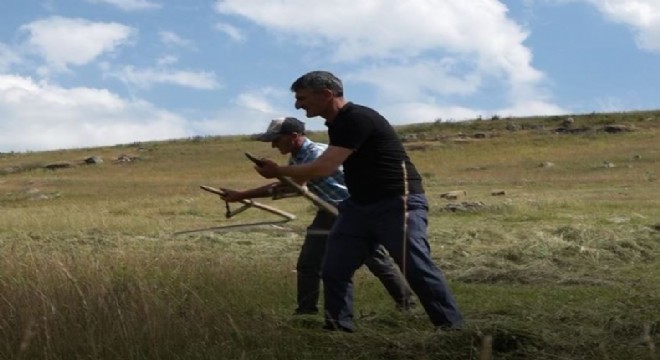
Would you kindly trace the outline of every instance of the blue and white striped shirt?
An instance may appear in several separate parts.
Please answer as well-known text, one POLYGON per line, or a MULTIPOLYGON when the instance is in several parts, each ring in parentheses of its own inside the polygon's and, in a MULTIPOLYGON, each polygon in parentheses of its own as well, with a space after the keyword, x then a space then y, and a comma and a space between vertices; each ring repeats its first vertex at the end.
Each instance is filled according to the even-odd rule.
MULTIPOLYGON (((340 168, 329 176, 312 179, 307 182, 307 186, 309 190, 320 198, 336 206, 342 201, 349 197, 349 194, 345 184, 343 170, 340 168)), ((302 146, 296 155, 292 155, 289 160, 289 165, 296 165, 308 163, 313 161, 317 158, 327 149, 328 145, 314 142, 306 138, 302 146)))

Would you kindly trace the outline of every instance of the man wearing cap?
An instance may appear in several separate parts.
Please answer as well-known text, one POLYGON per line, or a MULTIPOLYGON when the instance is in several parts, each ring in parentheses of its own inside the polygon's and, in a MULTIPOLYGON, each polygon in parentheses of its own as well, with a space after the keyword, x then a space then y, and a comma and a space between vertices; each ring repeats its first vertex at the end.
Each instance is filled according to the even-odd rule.
MULTIPOLYGON (((294 314, 318 314, 317 304, 319 299, 320 271, 325 252, 327 236, 335 220, 334 215, 319 208, 311 224, 308 228, 297 262, 297 307, 294 314)), ((293 117, 273 119, 264 133, 257 135, 254 139, 264 142, 270 142, 272 147, 278 149, 281 154, 290 154, 289 165, 305 164, 311 162, 320 156, 327 148, 326 144, 314 142, 306 137, 304 123, 293 117)), ((400 309, 408 309, 411 305, 411 291, 398 268, 382 246, 364 263, 368 268, 382 283, 400 309)), ((343 171, 339 168, 326 177, 307 179, 306 184, 310 191, 335 207, 349 196, 344 181, 343 171)), ((253 198, 270 197, 284 186, 279 181, 256 188, 239 191, 226 189, 226 194, 223 199, 230 202, 253 198)), ((299 179, 294 179, 298 182, 306 182, 299 179)))

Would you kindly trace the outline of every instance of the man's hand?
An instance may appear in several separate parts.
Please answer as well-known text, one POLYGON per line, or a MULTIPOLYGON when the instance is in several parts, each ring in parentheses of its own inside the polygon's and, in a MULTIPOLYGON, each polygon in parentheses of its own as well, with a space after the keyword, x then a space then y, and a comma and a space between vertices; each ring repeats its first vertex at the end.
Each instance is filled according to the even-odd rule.
POLYGON ((255 166, 255 170, 263 177, 269 179, 276 178, 279 174, 279 167, 276 163, 271 160, 265 159, 261 159, 262 162, 262 166, 255 166))
POLYGON ((220 196, 224 201, 231 202, 235 202, 243 200, 242 192, 234 190, 229 189, 221 188, 225 193, 224 195, 220 195, 220 196))

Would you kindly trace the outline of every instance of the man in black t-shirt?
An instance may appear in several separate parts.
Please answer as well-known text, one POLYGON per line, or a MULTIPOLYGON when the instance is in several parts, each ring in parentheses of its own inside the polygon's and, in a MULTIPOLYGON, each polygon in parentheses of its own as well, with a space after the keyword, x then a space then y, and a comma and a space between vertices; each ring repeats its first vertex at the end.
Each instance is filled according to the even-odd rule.
POLYGON ((296 97, 295 108, 305 110, 308 118, 320 116, 325 119, 330 141, 328 149, 314 161, 303 165, 278 166, 275 162, 265 159, 264 165, 256 168, 263 177, 272 178, 281 175, 305 180, 329 175, 343 164, 346 184, 351 197, 339 204, 339 215, 328 238, 322 274, 324 285, 325 315, 325 329, 353 332, 352 276, 378 244, 382 244, 395 260, 424 307, 432 323, 440 330, 460 329, 464 320, 441 271, 433 262, 427 237, 427 218, 428 206, 420 176, 391 125, 386 119, 373 109, 348 102, 344 99, 342 81, 327 71, 314 71, 301 76, 290 86, 296 97))

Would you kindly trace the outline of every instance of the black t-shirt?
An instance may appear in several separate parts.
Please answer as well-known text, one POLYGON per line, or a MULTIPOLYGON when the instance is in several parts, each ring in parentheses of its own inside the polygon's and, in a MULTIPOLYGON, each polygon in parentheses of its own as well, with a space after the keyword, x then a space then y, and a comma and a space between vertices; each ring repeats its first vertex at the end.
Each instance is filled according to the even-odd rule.
POLYGON ((340 111, 331 123, 327 123, 330 145, 355 150, 343 164, 346 184, 352 199, 359 203, 372 203, 389 196, 403 195, 406 185, 410 194, 424 193, 421 177, 409 158, 399 138, 393 128, 385 118, 373 109, 349 102, 340 111), (402 165, 405 161, 407 184, 403 180, 404 174, 402 165))

